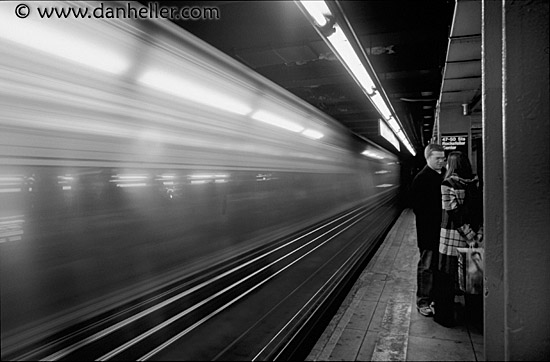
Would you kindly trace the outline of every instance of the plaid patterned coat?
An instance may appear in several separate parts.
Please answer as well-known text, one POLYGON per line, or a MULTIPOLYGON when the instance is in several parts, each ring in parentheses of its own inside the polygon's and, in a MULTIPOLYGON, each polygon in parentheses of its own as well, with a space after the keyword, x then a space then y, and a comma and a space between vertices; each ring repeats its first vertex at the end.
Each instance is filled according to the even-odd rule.
POLYGON ((467 247, 468 243, 474 241, 477 233, 471 227, 471 211, 464 204, 467 190, 471 187, 476 187, 474 180, 464 180, 457 177, 452 177, 444 180, 441 186, 442 204, 442 219, 440 232, 439 253, 439 269, 450 274, 455 274, 457 271, 458 257, 456 248, 461 247, 467 247))

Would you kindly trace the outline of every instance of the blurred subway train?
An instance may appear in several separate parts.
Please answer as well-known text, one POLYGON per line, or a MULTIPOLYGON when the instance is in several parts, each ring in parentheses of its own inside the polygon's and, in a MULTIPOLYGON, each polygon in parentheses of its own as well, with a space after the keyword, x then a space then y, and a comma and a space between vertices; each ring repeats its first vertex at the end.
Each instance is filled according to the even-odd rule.
MULTIPOLYGON (((325 114, 167 20, 21 18, 14 15, 14 2, 1 2, 0 11, 0 251, 2 360, 114 359, 133 360, 248 360, 285 359, 295 355, 321 321, 352 275, 362 266, 399 213, 400 165, 396 156, 357 136, 325 114)), ((62 3, 64 7, 94 8, 98 3, 62 3)), ((40 1, 32 6, 61 6, 40 1)))

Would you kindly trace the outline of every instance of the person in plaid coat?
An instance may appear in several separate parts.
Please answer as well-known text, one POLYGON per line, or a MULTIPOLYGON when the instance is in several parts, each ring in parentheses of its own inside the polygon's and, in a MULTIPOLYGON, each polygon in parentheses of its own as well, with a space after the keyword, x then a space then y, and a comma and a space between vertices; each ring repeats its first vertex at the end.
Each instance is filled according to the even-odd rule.
POLYGON ((454 151, 447 156, 447 170, 441 186, 442 204, 442 217, 440 233, 438 270, 434 279, 436 294, 434 298, 435 309, 434 320, 440 324, 450 327, 456 323, 454 316, 454 302, 455 290, 458 290, 458 259, 457 248, 466 247, 472 243, 482 242, 482 209, 480 193, 478 186, 478 178, 473 173, 468 157, 460 151, 454 151))

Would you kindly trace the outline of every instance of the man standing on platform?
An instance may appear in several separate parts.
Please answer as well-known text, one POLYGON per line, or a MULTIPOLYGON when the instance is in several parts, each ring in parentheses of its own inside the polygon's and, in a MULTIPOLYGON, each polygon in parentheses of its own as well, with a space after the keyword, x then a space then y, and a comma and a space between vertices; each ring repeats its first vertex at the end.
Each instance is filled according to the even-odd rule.
POLYGON ((432 292, 434 270, 437 270, 439 239, 440 235, 442 207, 441 198, 441 185, 445 171, 445 155, 443 146, 433 143, 425 147, 424 154, 427 164, 416 176, 413 181, 411 190, 412 194, 412 205, 416 218, 417 240, 420 256, 417 271, 417 296, 416 300, 417 308, 423 316, 433 316, 433 290, 432 292))

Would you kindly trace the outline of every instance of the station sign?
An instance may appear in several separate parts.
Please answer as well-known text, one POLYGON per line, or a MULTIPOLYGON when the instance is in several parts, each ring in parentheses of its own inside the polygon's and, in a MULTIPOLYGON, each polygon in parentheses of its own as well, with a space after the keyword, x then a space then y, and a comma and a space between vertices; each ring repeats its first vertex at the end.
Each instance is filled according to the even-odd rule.
POLYGON ((469 153, 469 144, 468 146, 469 138, 469 134, 441 134, 441 145, 443 146, 445 153, 446 157, 450 152, 455 151, 460 151, 467 155, 468 157, 469 153))

